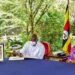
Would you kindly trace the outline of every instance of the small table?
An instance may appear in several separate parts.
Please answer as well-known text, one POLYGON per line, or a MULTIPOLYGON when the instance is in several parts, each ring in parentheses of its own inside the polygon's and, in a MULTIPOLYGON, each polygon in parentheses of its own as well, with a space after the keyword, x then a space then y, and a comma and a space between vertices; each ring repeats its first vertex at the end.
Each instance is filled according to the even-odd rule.
POLYGON ((60 61, 66 62, 67 60, 67 56, 55 56, 51 55, 49 59, 51 60, 60 61))

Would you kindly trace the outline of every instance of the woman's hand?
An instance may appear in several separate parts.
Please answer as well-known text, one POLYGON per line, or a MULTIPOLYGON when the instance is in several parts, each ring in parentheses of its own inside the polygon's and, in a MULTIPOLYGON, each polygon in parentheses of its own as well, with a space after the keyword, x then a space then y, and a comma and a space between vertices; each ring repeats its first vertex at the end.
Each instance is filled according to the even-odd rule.
POLYGON ((75 64, 75 60, 70 60, 72 61, 70 62, 75 64))

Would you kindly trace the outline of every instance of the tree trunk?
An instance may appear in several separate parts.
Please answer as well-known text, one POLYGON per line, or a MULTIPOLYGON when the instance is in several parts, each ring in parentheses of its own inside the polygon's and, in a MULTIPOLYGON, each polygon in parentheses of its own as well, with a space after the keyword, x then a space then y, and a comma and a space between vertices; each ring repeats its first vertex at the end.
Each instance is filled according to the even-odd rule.
POLYGON ((35 33, 34 32, 34 24, 33 13, 32 6, 33 0, 29 0, 30 8, 30 20, 31 30, 31 34, 35 33))
POLYGON ((35 33, 34 32, 34 28, 33 19, 33 15, 31 15, 31 34, 35 33))

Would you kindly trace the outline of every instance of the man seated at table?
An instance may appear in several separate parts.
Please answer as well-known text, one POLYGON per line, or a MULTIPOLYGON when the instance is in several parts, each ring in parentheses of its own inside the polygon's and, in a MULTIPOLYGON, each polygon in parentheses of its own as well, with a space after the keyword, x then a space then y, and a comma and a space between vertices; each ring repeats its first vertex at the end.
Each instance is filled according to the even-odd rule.
POLYGON ((39 42, 36 34, 33 34, 30 40, 31 41, 26 42, 23 48, 19 51, 18 52, 14 51, 13 54, 25 57, 26 58, 32 58, 39 59, 43 59, 45 53, 45 49, 43 45, 40 41, 39 42))

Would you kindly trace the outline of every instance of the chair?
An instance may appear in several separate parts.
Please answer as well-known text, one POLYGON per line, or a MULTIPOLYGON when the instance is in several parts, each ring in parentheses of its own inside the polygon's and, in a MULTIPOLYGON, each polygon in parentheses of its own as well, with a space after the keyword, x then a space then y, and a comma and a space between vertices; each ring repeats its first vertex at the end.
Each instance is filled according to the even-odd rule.
POLYGON ((44 45, 45 49, 45 52, 44 59, 49 59, 50 55, 50 48, 51 50, 49 43, 44 41, 42 41, 40 42, 44 45))

